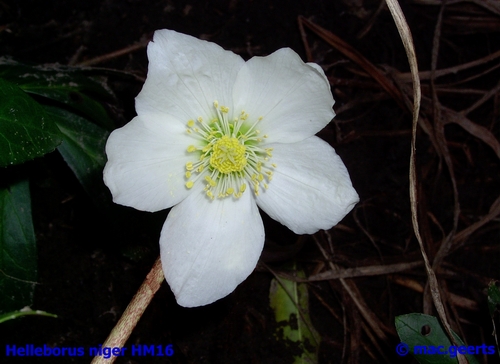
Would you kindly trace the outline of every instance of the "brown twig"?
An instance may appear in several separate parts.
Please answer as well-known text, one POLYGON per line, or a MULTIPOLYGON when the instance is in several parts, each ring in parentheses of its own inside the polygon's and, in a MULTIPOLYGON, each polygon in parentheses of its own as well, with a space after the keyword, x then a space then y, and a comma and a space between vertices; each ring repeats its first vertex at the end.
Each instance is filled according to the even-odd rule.
MULTIPOLYGON (((459 65, 435 71, 433 76, 436 78, 441 77, 452 74, 456 74, 459 72, 467 70, 490 62, 499 58, 500 58, 500 51, 497 51, 489 55, 473 61, 459 65)), ((410 82, 412 75, 409 73, 398 73, 397 78, 402 82, 410 82)), ((423 71, 419 72, 419 76, 420 80, 425 80, 431 78, 431 71, 423 71)), ((497 66, 495 66, 488 71, 491 71, 497 68, 497 66)))
POLYGON ((361 277, 383 275, 410 270, 421 266, 423 262, 419 261, 409 262, 385 265, 377 265, 361 267, 340 269, 326 271, 309 277, 302 281, 321 281, 333 279, 361 277))
POLYGON ((451 156, 448 148, 444 130, 445 121, 443 119, 441 104, 438 98, 435 85, 435 79, 434 74, 436 70, 439 51, 442 18, 446 4, 445 0, 440 10, 436 24, 433 42, 433 47, 431 65, 431 75, 430 82, 432 98, 434 121, 434 132, 439 148, 437 151, 440 158, 443 158, 448 169, 452 186, 454 203, 453 218, 453 226, 448 235, 444 238, 434 259, 432 266, 434 270, 438 269, 441 262, 446 256, 450 250, 453 239, 458 227, 458 221, 460 213, 460 208, 457 185, 451 156))
MULTIPOLYGON (((129 337, 145 310, 160 287, 164 279, 160 258, 158 258, 154 264, 151 270, 124 312, 122 316, 111 332, 102 346, 104 348, 122 348, 125 344, 129 337)), ((92 360, 91 364, 112 364, 117 356, 111 356, 108 360, 101 356, 97 356, 92 360)))
MULTIPOLYGON (((373 312, 369 307, 356 286, 352 281, 343 278, 339 278, 340 282, 361 313, 368 325, 377 337, 383 342, 387 342, 388 340, 385 332, 393 333, 392 328, 387 327, 373 312)), ((317 246, 325 259, 328 263, 332 271, 338 270, 338 266, 333 263, 328 257, 328 255, 315 236, 313 236, 317 246)))
POLYGON ((410 105, 406 105, 402 93, 384 73, 372 63, 365 58, 362 54, 339 37, 329 31, 310 21, 302 16, 298 17, 299 27, 306 26, 325 41, 363 68, 372 78, 376 80, 385 91, 395 99, 402 109, 407 110, 410 105))
MULTIPOLYGON (((440 319, 448 336, 452 343, 456 344, 450 325, 447 318, 435 273, 428 259, 420 232, 417 208, 418 203, 416 169, 416 134, 419 115, 421 96, 420 81, 418 77, 418 68, 414 45, 410 30, 400 6, 396 0, 386 0, 401 37, 409 62, 412 76, 413 86, 413 113, 410 168, 409 179, 410 177, 410 197, 412 217, 412 223, 415 235, 419 244, 426 270, 432 298, 440 319)), ((467 360, 462 356, 458 356, 459 364, 467 363, 467 360)))
POLYGON ((149 38, 148 40, 143 40, 130 46, 118 50, 110 53, 77 63, 78 66, 92 66, 100 63, 105 62, 110 60, 135 51, 145 48, 149 42, 149 38))

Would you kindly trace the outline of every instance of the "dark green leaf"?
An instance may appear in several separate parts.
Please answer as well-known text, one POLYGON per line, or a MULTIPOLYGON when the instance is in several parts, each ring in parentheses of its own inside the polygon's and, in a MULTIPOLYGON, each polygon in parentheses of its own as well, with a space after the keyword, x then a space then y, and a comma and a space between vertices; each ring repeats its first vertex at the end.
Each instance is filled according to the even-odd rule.
POLYGON ((12 184, 8 187, 0 189, 0 307, 0 313, 16 310, 32 304, 35 282, 37 278, 36 257, 36 245, 31 213, 29 184, 27 180, 12 184))
MULTIPOLYGON (((498 348, 498 335, 497 330, 498 322, 500 315, 499 316, 500 310, 500 290, 498 286, 496 281, 490 281, 488 288, 488 305, 489 311, 492 321, 493 332, 492 334, 495 338, 498 348)), ((500 351, 498 354, 500 355, 500 351)))
MULTIPOLYGON (((406 314, 408 315, 397 316, 395 320, 395 326, 402 343, 408 344, 409 349, 409 353, 417 353, 430 348, 436 348, 441 347, 439 351, 443 354, 428 351, 427 355, 422 354, 413 356, 422 364, 438 364, 458 363, 456 350, 451 346, 453 345, 442 328, 439 322, 435 317, 418 313, 406 314)), ((470 364, 478 364, 476 358, 472 355, 466 355, 470 364)), ((453 332, 457 346, 465 346, 462 340, 453 332)))
POLYGON ((66 67, 58 65, 29 66, 12 61, 13 60, 0 59, 0 77, 18 85, 21 89, 29 93, 41 96, 66 105, 107 129, 112 130, 114 125, 107 112, 101 103, 93 99, 90 95, 104 100, 114 98, 113 93, 106 86, 104 82, 99 82, 96 78, 90 77, 85 74, 85 69, 74 67, 66 67))
POLYGON ((62 134, 63 143, 57 148, 82 185, 89 195, 98 198, 104 193, 105 189, 102 174, 103 169, 106 162, 105 147, 109 132, 81 117, 65 110, 52 107, 45 107, 46 112, 54 119, 62 134))
POLYGON ((42 107, 29 96, 15 85, 0 78, 0 167, 19 164, 43 155, 54 150, 61 141, 60 137, 60 133, 57 127, 45 113, 42 107))
POLYGON ((496 311, 497 313, 500 309, 500 290, 498 286, 497 287, 496 282, 490 282, 488 289, 488 306, 491 317, 492 316, 493 318, 496 311))

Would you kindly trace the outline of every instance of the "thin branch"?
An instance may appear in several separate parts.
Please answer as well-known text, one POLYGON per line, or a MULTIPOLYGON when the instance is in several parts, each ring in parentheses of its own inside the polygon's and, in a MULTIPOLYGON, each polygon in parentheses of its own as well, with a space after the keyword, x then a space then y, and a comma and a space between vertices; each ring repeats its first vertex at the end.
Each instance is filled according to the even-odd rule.
MULTIPOLYGON (((133 330, 154 296, 160 287, 164 279, 160 258, 158 258, 134 297, 132 299, 122 316, 109 335, 102 347, 118 348, 122 348, 125 344, 133 330)), ((114 355, 107 359, 102 356, 97 356, 92 360, 91 364, 112 364, 116 358, 114 355)))

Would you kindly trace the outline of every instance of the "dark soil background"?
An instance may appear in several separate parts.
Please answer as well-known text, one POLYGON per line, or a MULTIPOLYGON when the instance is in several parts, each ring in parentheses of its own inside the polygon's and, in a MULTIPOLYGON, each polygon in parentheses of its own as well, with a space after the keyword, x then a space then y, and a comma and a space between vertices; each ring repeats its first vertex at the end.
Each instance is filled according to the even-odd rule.
MULTIPOLYGON (((310 275, 329 270, 329 261, 344 269, 420 261, 422 256, 412 232, 408 177, 412 115, 386 93, 361 67, 319 38, 313 31, 305 30, 314 61, 323 66, 332 83, 338 116, 319 136, 331 143, 345 162, 361 199, 356 209, 331 231, 300 238, 272 220, 265 218, 267 241, 261 262, 254 273, 229 296, 208 307, 189 309, 178 307, 168 286, 164 283, 126 344, 173 345, 175 353, 171 358, 119 358, 116 363, 291 363, 298 348, 275 337, 276 325, 269 303, 269 285, 274 272, 285 271, 284 265, 293 260, 310 275), (318 243, 329 253, 328 260, 319 252, 318 243)), ((119 126, 134 117, 134 98, 140 90, 148 68, 145 47, 94 63, 95 58, 138 44, 145 44, 156 29, 168 28, 214 42, 246 58, 268 54, 282 47, 291 47, 306 60, 307 54, 297 21, 299 14, 337 35, 383 71, 403 91, 409 83, 396 76, 410 71, 404 49, 388 9, 371 0, 172 0, 0 1, 0 54, 27 63, 77 65, 85 64, 124 71, 137 77, 125 79, 110 77, 109 82, 119 101, 109 109, 119 126)), ((32 308, 57 314, 59 318, 29 317, 0 324, 0 363, 88 363, 92 358, 5 358, 4 343, 94 348, 104 341, 158 256, 158 236, 168 211, 151 214, 116 206, 111 210, 97 209, 57 152, 31 163, 31 189, 39 258, 39 276, 32 308)), ((347 279, 351 294, 339 280, 310 282, 310 315, 322 339, 319 351, 319 363, 342 363, 413 362, 411 358, 398 358, 394 348, 399 341, 394 328, 394 316, 412 312, 436 313, 424 308, 426 276, 422 266, 400 272, 347 279), (377 335, 366 319, 367 312, 375 317, 384 335, 377 335), (365 304, 365 310, 352 299, 354 290, 365 304)), ((454 200, 451 180, 455 178, 461 207, 457 233, 483 219, 500 193, 500 162, 491 147, 453 122, 444 127, 446 143, 455 173, 451 177, 429 134, 419 129, 418 139, 419 211, 426 248, 431 260, 453 227, 454 200)), ((452 326, 469 345, 494 344, 493 328, 486 304, 486 288, 490 279, 500 279, 500 222, 497 216, 455 245, 436 269, 452 326)), ((500 14, 466 1, 445 7, 437 68, 444 69, 480 59, 500 50, 500 14)), ((440 103, 457 112, 468 108, 497 86, 500 76, 497 58, 461 72, 455 72, 437 80, 440 103)), ((440 9, 439 2, 401 0, 401 4, 414 36, 420 70, 430 70, 434 31, 440 9)), ((500 139, 500 96, 497 88, 484 102, 467 116, 500 139)), ((497 355, 476 357, 480 362, 499 363, 497 355)), ((423 109, 423 117, 435 126, 432 109, 423 109)), ((423 80, 424 95, 430 100, 429 78, 423 80)))

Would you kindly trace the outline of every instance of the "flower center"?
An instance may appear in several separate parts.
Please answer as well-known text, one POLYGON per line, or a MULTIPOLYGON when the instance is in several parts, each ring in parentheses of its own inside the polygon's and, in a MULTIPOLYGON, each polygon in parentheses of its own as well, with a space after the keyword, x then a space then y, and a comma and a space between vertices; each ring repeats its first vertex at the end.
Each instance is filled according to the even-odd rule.
POLYGON ((237 138, 224 135, 214 145, 212 149, 212 154, 210 158, 210 166, 224 174, 228 174, 232 172, 239 172, 243 170, 247 163, 245 156, 246 147, 240 143, 237 138))
POLYGON ((252 121, 244 110, 236 117, 229 119, 229 108, 219 105, 217 101, 213 101, 216 116, 207 122, 201 116, 197 118, 197 122, 190 119, 187 123, 187 133, 193 137, 194 144, 187 146, 187 152, 197 157, 186 163, 185 170, 186 186, 189 190, 201 177, 205 182, 205 192, 209 199, 231 197, 240 198, 249 184, 253 187, 254 194, 258 195, 261 186, 267 189, 277 165, 269 162, 272 156, 272 148, 263 148, 261 145, 268 135, 261 136, 257 126, 261 122, 262 117, 252 121))

